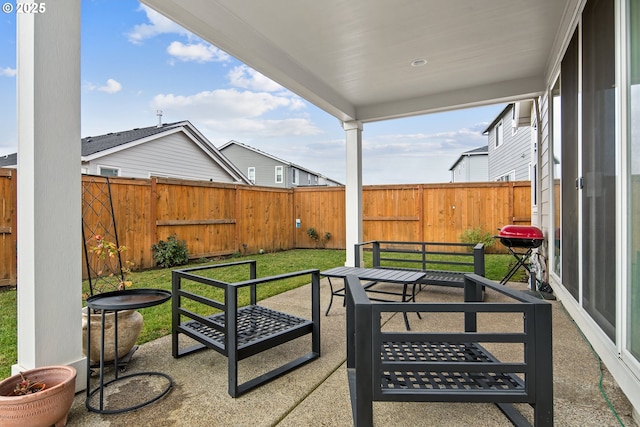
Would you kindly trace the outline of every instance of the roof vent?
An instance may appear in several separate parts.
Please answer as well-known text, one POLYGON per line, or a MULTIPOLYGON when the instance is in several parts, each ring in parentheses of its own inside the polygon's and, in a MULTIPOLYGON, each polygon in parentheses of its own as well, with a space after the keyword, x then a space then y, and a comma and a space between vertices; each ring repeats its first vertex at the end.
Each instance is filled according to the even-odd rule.
POLYGON ((157 109, 156 114, 158 117, 158 122, 157 127, 162 127, 162 114, 163 114, 162 110, 158 110, 157 109))

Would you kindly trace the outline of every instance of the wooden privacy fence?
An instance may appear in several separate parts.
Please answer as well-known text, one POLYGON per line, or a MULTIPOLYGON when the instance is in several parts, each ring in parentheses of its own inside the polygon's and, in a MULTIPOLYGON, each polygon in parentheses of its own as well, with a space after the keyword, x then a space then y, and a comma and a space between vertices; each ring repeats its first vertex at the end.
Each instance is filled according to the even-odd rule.
POLYGON ((16 223, 17 219, 16 210, 16 175, 15 170, 0 168, 0 286, 15 285, 17 273, 16 271, 17 267, 16 258, 17 260, 16 245, 17 241, 16 234, 16 223))
MULTIPOLYGON (((115 217, 120 244, 127 247, 124 257, 138 268, 154 267, 151 245, 174 234, 181 240, 186 241, 190 257, 197 258, 243 253, 252 253, 300 248, 319 248, 344 249, 346 237, 345 222, 345 193, 343 187, 313 187, 285 189, 160 178, 143 179, 125 178, 110 178, 115 217), (314 240, 306 233, 310 227, 316 230, 319 239, 314 240)), ((530 224, 530 182, 525 182, 430 184, 364 186, 363 193, 364 240, 405 240, 459 242, 463 231, 478 227, 493 234, 504 224, 530 224)), ((16 285, 16 189, 15 170, 0 169, 0 285, 16 285)), ((91 180, 83 175, 83 186, 91 180)), ((498 242, 495 247, 502 249, 498 242)))

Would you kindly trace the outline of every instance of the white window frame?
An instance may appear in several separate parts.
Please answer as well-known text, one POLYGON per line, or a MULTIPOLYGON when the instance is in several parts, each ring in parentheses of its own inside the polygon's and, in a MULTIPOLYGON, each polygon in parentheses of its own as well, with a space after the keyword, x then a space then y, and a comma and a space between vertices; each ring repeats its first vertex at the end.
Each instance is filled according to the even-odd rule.
POLYGON ((275 167, 275 183, 279 184, 283 183, 284 177, 284 167, 280 165, 276 166, 275 167))
POLYGON ((292 178, 292 183, 296 185, 300 184, 299 183, 299 170, 294 168, 293 167, 292 178))
POLYGON ((515 181, 515 169, 511 171, 502 175, 496 177, 495 181, 499 181, 508 182, 515 181))
POLYGON ((494 127, 495 133, 495 148, 497 148, 501 146, 504 142, 504 129, 503 122, 502 120, 494 127))
POLYGON ((121 176, 121 168, 111 166, 107 166, 97 165, 97 175, 111 177, 117 177, 121 176), (116 175, 103 175, 102 172, 104 170, 111 170, 116 172, 116 175))
POLYGON ((252 184, 255 184, 255 180, 256 168, 254 167, 248 167, 247 172, 247 177, 252 184))

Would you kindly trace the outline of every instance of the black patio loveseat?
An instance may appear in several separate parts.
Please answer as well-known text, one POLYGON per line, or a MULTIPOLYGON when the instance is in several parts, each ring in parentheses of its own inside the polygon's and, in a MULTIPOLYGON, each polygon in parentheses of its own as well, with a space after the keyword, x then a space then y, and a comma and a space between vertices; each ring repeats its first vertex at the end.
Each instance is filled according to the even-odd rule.
POLYGON ((319 270, 313 269, 260 278, 256 278, 256 261, 250 260, 176 270, 172 271, 172 354, 175 359, 206 348, 212 349, 228 358, 228 392, 232 397, 236 397, 319 357, 320 353, 320 281, 319 270), (256 288, 268 284, 306 275, 311 285, 309 319, 258 305, 256 288), (311 351, 239 385, 238 361, 309 334, 311 335, 311 351), (248 280, 232 283, 210 278, 212 270, 233 267, 243 269, 246 264, 248 272, 248 280), (198 342, 193 346, 181 348, 179 338, 180 333, 198 342), (238 293, 247 288, 249 295, 249 305, 239 306, 238 293))
POLYGON ((534 426, 553 426, 552 338, 551 304, 498 284, 476 275, 465 275, 464 290, 464 302, 393 302, 371 303, 357 276, 347 276, 346 316, 347 338, 347 368, 354 424, 358 427, 373 425, 373 401, 446 402, 491 402, 496 404, 515 426, 523 426, 531 424, 511 403, 527 403, 533 406, 534 426), (382 313, 397 312, 404 313, 418 310, 430 316, 456 316, 460 324, 446 323, 447 331, 397 332, 382 327, 382 313), (498 292, 506 302, 481 302, 483 285, 489 293, 498 292), (508 362, 503 362, 487 350, 487 346, 507 355, 508 362), (501 317, 501 326, 496 326, 487 316, 501 317), (516 355, 504 352, 504 347, 516 347, 516 355), (506 316, 517 320, 505 321, 506 316))
POLYGON ((355 244, 355 266, 360 267, 363 251, 372 251, 372 268, 386 268, 423 271, 427 274, 418 283, 445 286, 464 287, 464 275, 469 272, 481 276, 485 276, 485 249, 482 243, 475 244, 450 242, 394 241, 374 240, 355 244))

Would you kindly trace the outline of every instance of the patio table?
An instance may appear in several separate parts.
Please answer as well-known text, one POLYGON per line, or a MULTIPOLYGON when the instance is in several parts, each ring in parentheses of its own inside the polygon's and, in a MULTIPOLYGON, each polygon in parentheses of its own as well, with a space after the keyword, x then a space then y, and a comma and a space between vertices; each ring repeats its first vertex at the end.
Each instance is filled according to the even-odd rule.
MULTIPOLYGON (((415 271, 399 270, 384 268, 336 267, 331 269, 319 272, 320 274, 328 278, 330 289, 330 301, 327 309, 325 315, 328 315, 333 301, 333 296, 345 297, 345 288, 344 281, 347 275, 353 275, 358 277, 359 279, 367 281, 363 286, 366 292, 387 295, 393 295, 400 296, 402 302, 415 301, 415 290, 418 283, 427 273, 420 271, 415 271), (402 292, 398 292, 371 288, 379 283, 386 283, 403 284, 402 292), (331 278, 339 278, 343 280, 343 287, 334 289, 331 278), (408 285, 412 285, 411 294, 408 294, 408 285)), ((403 312, 406 329, 410 330, 409 324, 406 313, 403 312)), ((388 302, 391 300, 379 298, 370 298, 371 301, 388 302)))

